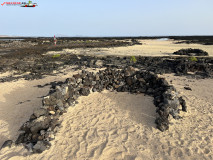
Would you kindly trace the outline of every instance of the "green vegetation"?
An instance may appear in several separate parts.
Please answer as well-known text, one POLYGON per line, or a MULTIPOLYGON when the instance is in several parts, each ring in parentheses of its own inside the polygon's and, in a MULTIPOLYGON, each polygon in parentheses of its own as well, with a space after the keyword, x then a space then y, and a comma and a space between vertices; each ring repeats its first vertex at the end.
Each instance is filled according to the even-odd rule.
POLYGON ((51 57, 56 58, 60 57, 60 54, 56 54, 51 57))
POLYGON ((137 61, 138 60, 134 57, 136 56, 131 56, 130 61, 131 62, 136 63, 137 61))
POLYGON ((189 60, 192 61, 197 62, 198 61, 196 57, 192 56, 194 57, 190 57, 189 60))

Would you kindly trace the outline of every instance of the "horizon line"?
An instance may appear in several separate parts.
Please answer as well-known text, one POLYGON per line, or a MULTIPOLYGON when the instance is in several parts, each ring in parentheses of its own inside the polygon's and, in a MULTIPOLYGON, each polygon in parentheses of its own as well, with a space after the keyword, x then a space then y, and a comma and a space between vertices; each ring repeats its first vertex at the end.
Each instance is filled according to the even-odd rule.
MULTIPOLYGON (((79 36, 81 35, 77 36, 79 35, 75 36, 57 36, 57 35, 56 33, 56 37, 67 38, 129 38, 136 37, 134 38, 147 37, 189 37, 193 36, 194 37, 198 36, 201 37, 201 36, 208 37, 213 36, 213 35, 204 35, 206 34, 202 35, 155 35, 149 36, 151 35, 147 36, 79 36)), ((54 37, 54 35, 52 36, 16 36, 10 35, 12 36, 8 35, 0 35, 0 38, 45 38, 54 37)))

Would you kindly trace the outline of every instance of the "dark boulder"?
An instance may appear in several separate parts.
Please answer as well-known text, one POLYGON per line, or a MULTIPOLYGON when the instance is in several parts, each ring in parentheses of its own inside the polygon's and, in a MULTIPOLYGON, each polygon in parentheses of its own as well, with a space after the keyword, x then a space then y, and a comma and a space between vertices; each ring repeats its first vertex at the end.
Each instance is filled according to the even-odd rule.
POLYGON ((132 77, 128 77, 126 80, 126 82, 129 86, 133 84, 133 80, 132 77))
POLYGON ((179 100, 182 107, 182 111, 187 112, 187 108, 185 100, 181 97, 180 96, 179 100))
POLYGON ((32 121, 30 125, 30 131, 33 133, 37 133, 41 130, 47 129, 49 126, 51 120, 50 117, 41 116, 40 118, 39 116, 39 118, 32 121))
POLYGON ((81 88, 80 90, 80 94, 84 96, 88 96, 90 93, 90 89, 88 88, 81 88))
POLYGON ((156 119, 155 122, 157 124, 157 128, 161 131, 163 132, 169 129, 169 122, 167 118, 163 117, 160 117, 156 119))
POLYGON ((177 55, 181 55, 196 56, 208 56, 208 53, 207 52, 200 49, 194 49, 191 48, 187 49, 181 49, 173 53, 173 54, 177 55))
POLYGON ((33 152, 36 153, 42 153, 45 149, 46 151, 47 147, 44 141, 38 141, 33 147, 33 152))

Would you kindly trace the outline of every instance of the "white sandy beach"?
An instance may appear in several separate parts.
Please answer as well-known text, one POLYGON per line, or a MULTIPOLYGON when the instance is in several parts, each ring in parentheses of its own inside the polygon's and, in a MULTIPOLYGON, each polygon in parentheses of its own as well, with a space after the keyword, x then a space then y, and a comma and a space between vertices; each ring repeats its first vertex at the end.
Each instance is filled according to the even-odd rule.
MULTIPOLYGON (((80 97, 79 102, 74 108, 69 108, 68 112, 61 117, 62 124, 60 129, 52 143, 52 147, 48 150, 40 154, 30 155, 28 151, 21 146, 9 148, 5 148, 0 151, 0 160, 18 160, 23 159, 44 160, 49 159, 53 160, 62 159, 106 159, 117 159, 138 160, 142 159, 151 160, 163 160, 167 159, 171 160, 184 159, 213 159, 213 153, 212 147, 213 143, 213 128, 212 119, 213 111, 212 90, 213 79, 208 79, 204 80, 188 79, 184 77, 177 77, 171 75, 164 75, 177 89, 186 99, 188 107, 188 113, 182 113, 183 119, 179 120, 172 120, 169 131, 162 132, 155 128, 155 107, 152 101, 154 98, 141 94, 137 95, 133 95, 126 93, 120 93, 105 91, 101 93, 93 93, 86 97, 80 97), (191 87, 192 91, 184 90, 185 85, 191 87)), ((47 94, 49 90, 49 86, 42 88, 34 87, 37 85, 43 85, 52 81, 64 80, 73 74, 70 70, 68 75, 59 74, 55 77, 47 77, 41 80, 37 80, 29 81, 21 80, 14 82, 1 83, 0 88, 4 90, 0 95, 0 130, 1 136, 0 146, 6 140, 10 139, 15 140, 19 134, 18 129, 24 122, 28 120, 34 109, 40 107, 41 103, 41 98, 37 98, 47 94)))
POLYGON ((213 45, 190 44, 186 44, 184 43, 180 44, 176 44, 174 43, 179 41, 169 40, 164 40, 166 41, 158 40, 140 40, 138 41, 142 43, 142 45, 138 45, 123 47, 118 47, 112 48, 114 47, 108 48, 87 48, 67 49, 63 49, 63 51, 50 51, 46 54, 77 54, 98 56, 109 55, 128 56, 133 56, 131 55, 138 56, 174 56, 173 53, 181 49, 193 48, 196 49, 201 49, 208 52, 209 56, 213 56, 213 45))
POLYGON ((213 0, 133 0, 66 0, 62 1, 38 0, 17 1, 1 0, 0 5, 1 20, 0 25, 0 160, 213 160, 213 0))

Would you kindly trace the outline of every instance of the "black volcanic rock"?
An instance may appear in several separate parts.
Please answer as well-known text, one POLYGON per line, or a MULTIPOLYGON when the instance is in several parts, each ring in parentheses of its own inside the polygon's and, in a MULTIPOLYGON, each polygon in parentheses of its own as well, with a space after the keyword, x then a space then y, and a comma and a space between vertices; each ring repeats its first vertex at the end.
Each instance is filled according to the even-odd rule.
POLYGON ((193 90, 189 87, 184 87, 184 89, 189 90, 193 90))
POLYGON ((77 100, 79 96, 88 96, 90 93, 90 89, 94 92, 100 92, 105 89, 112 91, 115 90, 119 92, 126 92, 140 94, 138 93, 143 93, 154 97, 154 103, 156 107, 156 111, 158 115, 155 122, 158 129, 162 131, 165 131, 169 129, 169 115, 177 120, 179 118, 180 106, 182 106, 182 111, 186 111, 187 107, 184 99, 180 97, 173 86, 169 85, 167 81, 163 78, 159 78, 155 73, 147 71, 136 71, 133 67, 129 66, 124 68, 120 70, 109 68, 102 70, 95 74, 87 71, 82 71, 82 73, 74 76, 59 84, 54 86, 48 96, 43 98, 43 106, 37 110, 31 115, 30 120, 23 124, 20 130, 24 131, 24 133, 20 134, 17 140, 16 139, 16 144, 24 143, 26 147, 29 143, 31 145, 27 147, 35 153, 40 153, 48 148, 48 142, 55 138, 54 134, 58 131, 60 124, 59 117, 64 113, 65 113, 68 107, 77 104, 77 100))
POLYGON ((181 97, 180 96, 179 100, 182 107, 182 111, 187 112, 187 108, 185 100, 181 97))
POLYGON ((208 53, 207 52, 200 49, 194 49, 191 48, 187 49, 182 49, 175 52, 173 54, 177 55, 181 55, 196 56, 208 56, 208 53))
POLYGON ((33 152, 36 153, 41 153, 45 150, 46 150, 47 147, 46 146, 44 142, 42 141, 38 141, 33 147, 33 152))
POLYGON ((49 126, 51 119, 48 117, 40 116, 42 117, 40 117, 37 119, 32 121, 30 125, 30 131, 33 133, 38 133, 40 130, 47 129, 49 126))
POLYGON ((165 115, 163 114, 155 120, 156 125, 157 123, 157 128, 161 131, 163 132, 169 129, 169 126, 168 115, 165 115))
POLYGON ((88 96, 90 93, 90 89, 88 88, 81 88, 80 90, 80 94, 84 96, 88 96))

